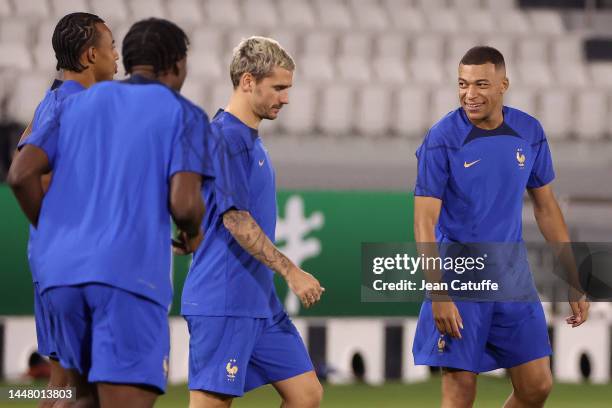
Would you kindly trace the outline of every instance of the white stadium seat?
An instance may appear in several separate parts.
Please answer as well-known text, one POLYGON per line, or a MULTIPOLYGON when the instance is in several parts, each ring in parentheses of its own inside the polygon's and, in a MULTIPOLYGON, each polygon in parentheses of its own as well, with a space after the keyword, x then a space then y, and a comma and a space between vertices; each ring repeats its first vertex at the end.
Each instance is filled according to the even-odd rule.
POLYGON ((204 6, 206 21, 212 26, 232 26, 234 27, 239 26, 242 21, 241 10, 236 0, 206 0, 204 6))
POLYGON ((389 133, 390 125, 391 103, 391 89, 377 84, 372 84, 360 88, 357 97, 357 105, 354 118, 357 131, 361 134, 373 137, 384 137, 389 133))
POLYGON ((537 96, 535 91, 529 87, 512 86, 512 83, 509 89, 504 96, 504 105, 518 109, 531 115, 535 115, 536 111, 536 102, 537 96))
POLYGON ((559 12, 551 10, 537 10, 529 13, 529 15, 534 32, 541 34, 555 36, 561 35, 566 31, 560 14, 559 12))
POLYGON ((295 58, 302 49, 296 32, 292 30, 288 29, 278 29, 269 32, 268 36, 273 39, 279 42, 280 45, 295 58))
POLYGON ((358 27, 359 27, 365 30, 384 30, 388 24, 387 16, 384 10, 376 0, 354 0, 348 3, 350 5, 358 27))
POLYGON ((482 44, 493 47, 499 50, 503 55, 507 66, 510 65, 518 63, 515 58, 515 49, 513 40, 507 36, 503 35, 494 35, 483 39, 482 44))
POLYGON ((226 81, 220 81, 211 85, 209 91, 208 96, 206 99, 206 103, 202 106, 209 115, 211 120, 219 109, 224 109, 227 105, 231 96, 232 92, 232 85, 229 79, 226 81))
POLYGON ((132 17, 133 21, 135 22, 149 17, 166 18, 167 16, 166 10, 164 8, 164 3, 160 0, 130 0, 129 4, 132 17))
POLYGON ((204 82, 200 80, 197 76, 191 74, 187 76, 187 77, 181 89, 181 94, 195 104, 202 108, 206 105, 207 101, 206 88, 204 82))
POLYGON ((337 0, 314 0, 315 8, 317 12, 318 20, 323 28, 340 29, 350 29, 352 26, 352 20, 349 11, 344 2, 337 0))
POLYGON ((316 108, 317 104, 316 97, 316 91, 315 87, 308 83, 300 80, 289 90, 289 104, 283 107, 278 119, 281 126, 285 132, 295 134, 309 134, 314 131, 316 119, 316 108))
POLYGON ((314 27, 316 22, 314 11, 309 1, 305 0, 285 0, 279 2, 280 19, 280 23, 284 26, 291 28, 301 29, 314 27))
POLYGON ((20 17, 33 18, 37 18, 42 19, 47 17, 52 13, 46 0, 18 0, 13 2, 13 6, 15 7, 16 15, 20 17))
POLYGON ((247 1, 249 0, 243 2, 243 8, 244 16, 246 16, 249 25, 257 28, 263 27, 272 28, 278 25, 278 17, 275 5, 269 0, 247 1))
POLYGON ((9 1, 10 0, 0 0, 0 18, 12 16, 13 10, 9 1))
POLYGON ((33 50, 36 70, 42 72, 47 72, 52 74, 57 71, 55 70, 57 62, 53 48, 49 45, 37 45, 33 50))
POLYGON ((22 44, 14 43, 0 43, 0 55, 4 55, 0 62, 0 69, 5 68, 14 68, 22 70, 30 70, 33 66, 33 59, 27 47, 22 44))
POLYGON ((488 8, 497 12, 506 12, 514 9, 518 7, 517 0, 482 0, 484 6, 488 8))
POLYGON ((572 115, 572 98, 568 91, 561 89, 548 89, 545 91, 541 92, 540 107, 537 117, 541 122, 545 132, 549 139, 553 140, 566 138, 570 134, 573 120, 572 115))
POLYGON ((419 139, 423 137, 427 128, 432 125, 429 118, 430 108, 429 99, 430 91, 426 88, 413 86, 399 89, 393 102, 394 111, 392 117, 393 120, 392 127, 393 132, 399 135, 419 139))
POLYGON ((382 34, 376 36, 374 40, 376 45, 377 55, 381 57, 395 57, 404 59, 407 55, 408 46, 408 42, 407 36, 401 33, 390 32, 382 34))
POLYGON ((576 36, 565 36, 552 40, 552 59, 553 63, 559 63, 563 64, 568 63, 583 63, 585 58, 583 48, 583 38, 576 36))
POLYGON ((45 73, 29 72, 23 72, 16 80, 15 87, 7 108, 7 116, 20 123, 29 123, 33 116, 36 108, 44 96, 47 90, 51 85, 53 81, 53 77, 45 73))
POLYGON ((304 55, 298 64, 301 79, 302 77, 311 82, 331 82, 335 80, 335 69, 331 59, 325 56, 312 56, 304 55))
POLYGON ((520 81, 521 85, 540 87, 545 87, 551 85, 553 80, 551 71, 547 63, 539 62, 524 61, 518 64, 518 69, 520 77, 520 81))
POLYGON ((494 17, 489 10, 472 8, 460 8, 461 27, 462 31, 466 31, 481 34, 489 34, 493 33, 497 30, 495 18, 494 17))
POLYGON ((25 18, 12 18, 3 20, 0 24, 0 42, 7 43, 20 43, 26 46, 29 46, 33 40, 32 32, 34 27, 32 27, 29 20, 25 18))
POLYGON ((581 138, 587 140, 601 139, 605 135, 608 121, 608 112, 607 96, 605 92, 598 90, 590 89, 588 90, 580 90, 576 95, 577 106, 576 107, 576 112, 573 122, 573 130, 581 138))
POLYGON ((425 9, 432 9, 441 10, 447 7, 448 5, 447 0, 414 0, 415 5, 420 8, 425 9))
POLYGON ((430 123, 435 123, 450 112, 458 108, 460 103, 458 93, 458 89, 453 87, 442 87, 435 89, 432 96, 430 123))
POLYGON ((433 32, 449 34, 458 33, 462 28, 458 12, 454 9, 428 9, 425 14, 428 22, 428 26, 433 32))
POLYGON ((526 39, 522 41, 518 41, 517 48, 518 59, 522 61, 539 62, 547 63, 548 59, 548 54, 549 46, 547 42, 544 38, 540 37, 531 37, 533 38, 526 39))
POLYGON ((333 84, 322 89, 322 95, 319 114, 318 112, 318 124, 323 132, 330 135, 346 135, 353 129, 352 115, 354 111, 354 100, 352 87, 342 84, 333 84))
POLYGON ((557 83, 564 87, 572 87, 577 88, 586 86, 589 84, 590 80, 585 64, 573 62, 568 62, 566 63, 562 63, 552 64, 552 69, 557 83))
POLYGON ((304 54, 312 56, 315 55, 319 55, 326 56, 330 57, 335 54, 336 46, 336 42, 335 38, 331 33, 327 32, 319 32, 315 31, 307 34, 304 39, 304 54))
POLYGON ((176 22, 179 26, 184 25, 192 26, 196 27, 203 24, 204 20, 201 1, 195 0, 167 0, 166 8, 168 17, 171 21, 176 22))
POLYGON ((612 63, 593 63, 589 65, 590 75, 595 85, 612 89, 612 63))
POLYGON ((217 54, 219 55, 226 51, 223 36, 221 31, 217 29, 213 29, 206 26, 196 28, 190 37, 190 53, 194 51, 205 51, 217 54))
POLYGON ((458 65, 461 59, 469 49, 473 47, 478 45, 482 45, 481 41, 479 41, 478 37, 471 35, 455 35, 448 38, 447 49, 446 61, 452 62, 456 65, 458 65))
POLYGON ((375 77, 376 81, 385 84, 402 85, 408 83, 408 75, 404 58, 394 57, 383 57, 377 58, 372 62, 373 72, 373 76, 375 77))
POLYGON ((394 27, 406 32, 415 33, 422 33, 426 28, 426 20, 422 11, 415 8, 405 7, 390 8, 389 5, 387 9, 394 27))
POLYGON ((370 58, 372 54, 372 42, 371 37, 364 33, 346 33, 340 37, 339 45, 340 55, 347 56, 357 56, 370 58))
POLYGON ((204 50, 195 50, 189 53, 188 58, 188 62, 189 76, 195 76, 207 82, 216 81, 223 78, 229 78, 229 67, 225 67, 221 64, 219 56, 212 52, 204 50))
MULTIPOLYGON (((57 20, 62 17, 70 13, 77 11, 88 12, 92 12, 92 8, 86 0, 51 0, 50 3, 52 11, 52 16, 57 20)), ((100 15, 101 19, 105 19, 105 15, 100 15)))
POLYGON ((523 12, 516 10, 512 10, 510 11, 505 11, 502 13, 496 14, 496 25, 499 31, 506 34, 519 35, 528 35, 531 31, 530 21, 523 12))
POLYGON ((337 59, 337 70, 341 79, 348 83, 359 84, 364 84, 370 81, 372 76, 370 68, 369 61, 363 56, 347 56, 345 57, 341 57, 337 59))
POLYGON ((424 59, 431 60, 442 61, 444 56, 444 45, 443 38, 438 35, 426 34, 414 38, 412 42, 411 53, 412 58, 420 60, 424 59))
MULTIPOLYGON (((416 60, 409 62, 411 76, 416 83, 430 85, 437 85, 441 84, 445 81, 450 81, 450 78, 445 78, 445 74, 441 63, 437 60, 416 60)), ((456 81, 455 77, 452 81, 456 81)))
POLYGON ((126 22, 131 18, 130 13, 124 0, 90 0, 93 13, 99 16, 104 20, 108 20, 114 24, 126 22))

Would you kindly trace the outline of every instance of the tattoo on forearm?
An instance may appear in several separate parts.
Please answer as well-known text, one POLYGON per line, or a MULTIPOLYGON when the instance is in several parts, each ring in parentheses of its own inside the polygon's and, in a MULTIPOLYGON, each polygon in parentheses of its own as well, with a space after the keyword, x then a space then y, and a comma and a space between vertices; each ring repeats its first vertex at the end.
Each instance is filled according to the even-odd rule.
POLYGON ((270 240, 248 212, 232 210, 224 214, 223 219, 224 224, 238 243, 254 257, 284 277, 288 274, 292 264, 290 260, 283 254, 276 247, 270 240))

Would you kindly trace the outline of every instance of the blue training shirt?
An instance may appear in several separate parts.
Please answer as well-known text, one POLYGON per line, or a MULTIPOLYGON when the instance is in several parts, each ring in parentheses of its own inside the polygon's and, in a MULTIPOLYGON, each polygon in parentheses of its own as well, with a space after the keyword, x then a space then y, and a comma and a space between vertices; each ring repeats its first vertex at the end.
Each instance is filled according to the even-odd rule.
MULTIPOLYGON (((66 97, 86 89, 79 82, 71 80, 63 81, 59 80, 55 80, 43 99, 36 108, 32 122, 31 131, 37 130, 40 124, 50 120, 58 108, 58 106, 66 97)), ((36 230, 31 224, 29 230, 28 251, 28 258, 32 275, 33 281, 37 282, 38 280, 35 268, 34 269, 31 255, 35 244, 36 230)))
POLYGON ((550 150, 542 126, 535 118, 519 110, 503 106, 504 121, 501 126, 492 130, 482 130, 470 122, 462 108, 452 111, 432 127, 416 153, 418 161, 418 173, 414 192, 416 196, 428 196, 442 199, 442 206, 436 232, 438 242, 522 242, 522 208, 525 189, 541 187, 555 179, 550 150))
POLYGON ((220 110, 211 123, 212 137, 209 149, 214 169, 214 179, 205 180, 202 191, 207 210, 203 223, 204 239, 195 255, 183 289, 181 314, 186 315, 227 316, 238 316, 260 318, 272 317, 282 309, 273 284, 273 271, 252 256, 240 246, 223 224, 223 214, 231 209, 248 211, 267 236, 274 242, 276 221, 276 201, 275 174, 268 154, 256 130, 249 127, 230 113, 220 110))
POLYGON ((190 172, 211 175, 206 157, 205 140, 209 131, 208 119, 203 111, 163 84, 133 75, 129 80, 122 82, 102 82, 85 91, 65 99, 52 119, 31 134, 21 145, 31 144, 45 150, 53 172, 53 181, 42 203, 37 234, 37 242, 32 255, 42 291, 52 287, 96 282, 111 285, 146 297, 166 307, 170 305, 172 296, 171 269, 171 223, 169 205, 169 180, 176 172, 190 172))

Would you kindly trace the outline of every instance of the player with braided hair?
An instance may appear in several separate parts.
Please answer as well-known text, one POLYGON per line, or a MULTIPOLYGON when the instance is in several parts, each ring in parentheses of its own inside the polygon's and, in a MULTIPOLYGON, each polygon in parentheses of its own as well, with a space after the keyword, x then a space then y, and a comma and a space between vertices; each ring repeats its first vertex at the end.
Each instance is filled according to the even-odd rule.
POLYGON ((181 28, 168 21, 154 18, 135 23, 125 36, 123 49, 125 68, 130 77, 124 81, 105 81, 64 100, 53 115, 20 144, 21 152, 12 163, 8 180, 24 212, 37 230, 37 241, 32 256, 38 275, 42 298, 51 311, 50 320, 60 362, 75 380, 78 403, 106 407, 149 408, 166 388, 169 348, 168 312, 172 297, 170 235, 172 217, 179 230, 177 245, 186 253, 194 252, 202 239, 201 223, 205 206, 200 191, 203 178, 212 176, 205 149, 209 126, 206 114, 178 93, 186 77, 187 37, 181 28), (53 169, 53 181, 43 199, 40 174, 53 169))
MULTIPOLYGON (((36 110, 33 119, 22 136, 22 140, 30 134, 33 129, 37 129, 56 108, 58 104, 68 96, 81 91, 100 81, 111 80, 116 72, 118 55, 115 48, 112 34, 102 18, 90 13, 76 12, 62 17, 55 27, 52 38, 52 44, 57 62, 56 69, 63 72, 63 81, 56 79, 36 110)), ((49 357, 51 364, 49 387, 64 387, 70 384, 68 373, 61 366, 57 358, 57 349, 50 330, 49 313, 42 300, 38 287, 38 277, 31 256, 36 236, 36 229, 31 227, 28 245, 28 253, 34 284, 34 303, 38 350, 40 354, 49 357)), ((48 173, 42 176, 43 191, 47 191, 52 174, 48 173)), ((54 400, 45 400, 40 406, 53 406, 54 400)))

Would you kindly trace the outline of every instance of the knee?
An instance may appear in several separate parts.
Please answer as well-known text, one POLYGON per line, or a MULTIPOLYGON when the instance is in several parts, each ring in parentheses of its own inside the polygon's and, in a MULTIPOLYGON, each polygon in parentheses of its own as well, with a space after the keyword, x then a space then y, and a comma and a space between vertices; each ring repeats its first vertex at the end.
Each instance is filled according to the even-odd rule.
POLYGON ((531 384, 522 386, 514 389, 515 395, 522 401, 526 403, 533 404, 541 404, 545 402, 551 391, 553 386, 552 378, 548 377, 536 383, 531 384))
POLYGON ((284 398, 283 407, 292 408, 319 408, 321 404, 323 396, 323 388, 320 383, 317 381, 307 387, 302 388, 299 393, 293 394, 284 398))
POLYGON ((456 376, 452 378, 444 378, 443 391, 442 406, 446 408, 472 407, 475 401, 476 395, 476 380, 475 376, 456 376))

